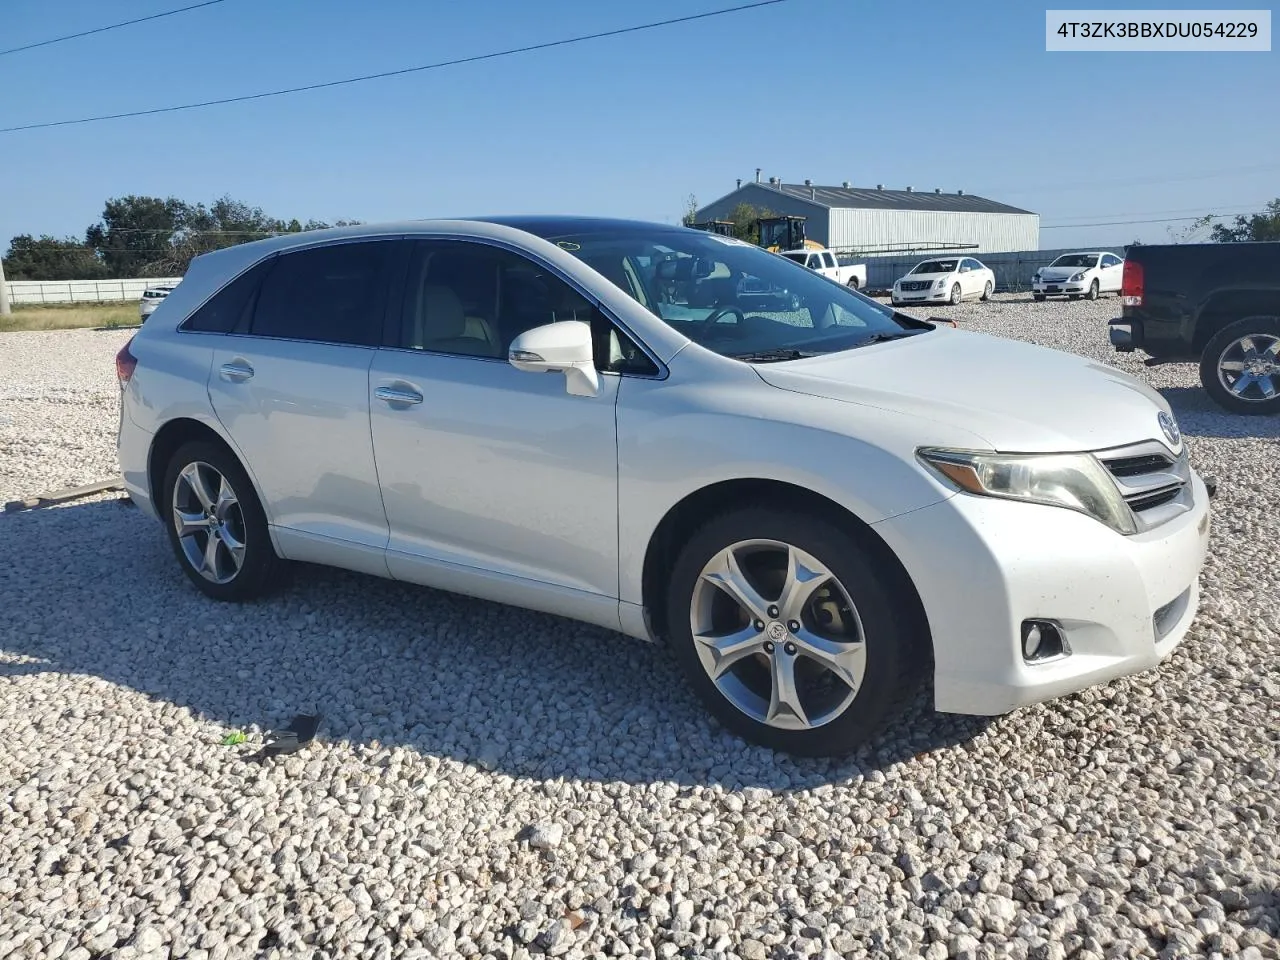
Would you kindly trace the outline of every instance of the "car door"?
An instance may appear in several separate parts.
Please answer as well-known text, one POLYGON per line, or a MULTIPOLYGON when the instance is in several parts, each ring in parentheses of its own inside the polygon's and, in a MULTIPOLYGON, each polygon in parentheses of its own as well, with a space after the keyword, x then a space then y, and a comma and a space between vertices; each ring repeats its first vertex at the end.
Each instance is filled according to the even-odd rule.
POLYGON ((506 359, 510 343, 520 332, 554 321, 596 318, 595 305, 542 265, 513 251, 474 240, 444 239, 413 242, 398 317, 371 369, 372 434, 378 474, 389 523, 388 568, 394 577, 542 609, 560 610, 556 596, 590 620, 592 603, 616 620, 618 584, 616 402, 618 377, 601 376, 597 396, 570 396, 563 375, 537 375, 516 370, 506 359))
POLYGON ((260 267, 256 285, 233 330, 216 345, 207 387, 213 408, 263 495, 264 507, 282 553, 290 559, 329 563, 384 575, 388 526, 377 478, 370 435, 368 371, 381 336, 392 259, 399 245, 393 238, 341 242, 279 254, 260 267))
POLYGON ((821 255, 824 267, 823 274, 829 278, 838 281, 840 280, 838 265, 833 254, 829 252, 823 252, 821 255))
POLYGON ((1100 289, 1106 292, 1118 292, 1122 289, 1123 275, 1123 261, 1119 258, 1112 254, 1103 254, 1101 261, 1102 268, 1101 272, 1100 289))

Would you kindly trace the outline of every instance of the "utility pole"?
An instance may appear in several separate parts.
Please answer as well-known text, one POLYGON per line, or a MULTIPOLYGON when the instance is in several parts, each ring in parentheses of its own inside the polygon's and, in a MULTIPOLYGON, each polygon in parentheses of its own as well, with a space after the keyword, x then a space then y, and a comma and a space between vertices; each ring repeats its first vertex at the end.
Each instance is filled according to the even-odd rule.
POLYGON ((0 261, 0 316, 7 316, 11 314, 7 286, 4 275, 2 258, 0 261))

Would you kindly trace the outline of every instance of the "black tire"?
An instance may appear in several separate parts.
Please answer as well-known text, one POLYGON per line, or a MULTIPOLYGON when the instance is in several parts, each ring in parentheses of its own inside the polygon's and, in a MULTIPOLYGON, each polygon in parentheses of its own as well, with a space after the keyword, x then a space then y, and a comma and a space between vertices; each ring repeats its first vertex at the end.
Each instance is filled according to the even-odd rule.
POLYGON ((1100 295, 1100 290, 1099 281, 1095 278, 1091 283, 1087 296, 1087 299, 1091 301, 1096 301, 1100 295))
POLYGON ((957 305, 961 303, 962 299, 961 289, 960 285, 957 283, 953 285, 949 301, 951 305, 957 305))
POLYGON ((991 281, 988 281, 984 287, 984 291, 981 297, 982 301, 989 301, 993 292, 993 285, 991 281))
MULTIPOLYGON (((1210 339, 1203 351, 1200 362, 1200 376, 1202 384, 1210 398, 1219 406, 1231 412, 1249 415, 1268 415, 1280 413, 1280 391, 1271 399, 1250 399, 1237 396, 1230 391, 1219 376, 1219 365, 1228 351, 1242 338, 1252 335, 1280 338, 1280 316, 1259 315, 1240 319, 1226 326, 1210 339)), ((1273 377, 1273 383, 1280 377, 1273 377)))
POLYGON ((157 499, 157 509, 164 521, 170 542, 180 566, 193 584, 209 597, 221 601, 242 602, 265 595, 279 585, 287 565, 276 553, 269 535, 265 513, 247 474, 238 460, 227 448, 217 443, 202 440, 186 443, 176 451, 165 471, 163 486, 157 499), (202 576, 187 557, 177 532, 174 506, 175 490, 181 472, 191 463, 205 463, 227 480, 234 492, 239 508, 237 527, 243 534, 244 554, 241 566, 228 581, 219 583, 202 576))
POLYGON ((853 276, 847 281, 847 286, 854 290, 860 290, 860 285, 857 276, 853 276))
POLYGON ((1046 296, 1042 294, 1033 294, 1033 300, 1036 302, 1043 302, 1046 300, 1046 296))
POLYGON ((724 726, 750 741, 792 754, 810 756, 840 756, 858 749, 895 717, 918 689, 929 661, 927 633, 915 601, 888 571, 888 565, 838 525, 807 512, 756 505, 731 510, 710 519, 687 541, 672 569, 666 597, 669 640, 691 686, 724 726), (718 552, 742 540, 777 539, 809 553, 834 575, 856 608, 866 646, 865 674, 855 696, 840 714, 821 725, 804 729, 782 729, 753 718, 726 699, 704 668, 698 654, 690 620, 694 591, 704 567, 718 552))

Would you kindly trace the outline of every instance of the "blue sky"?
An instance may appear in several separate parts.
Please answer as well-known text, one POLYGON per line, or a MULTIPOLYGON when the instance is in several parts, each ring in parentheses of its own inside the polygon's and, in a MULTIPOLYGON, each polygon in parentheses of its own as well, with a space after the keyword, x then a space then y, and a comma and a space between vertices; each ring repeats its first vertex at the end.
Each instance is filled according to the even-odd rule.
MULTIPOLYGON (((1043 3, 791 1, 763 9, 489 62, 253 102, 143 118, 0 134, 0 249, 16 233, 82 234, 109 196, 137 193, 209 201, 225 193, 282 217, 376 220, 505 212, 572 212, 675 220, 688 193, 709 202, 761 168, 786 180, 968 191, 1035 210, 1045 226, 1242 212, 1280 195, 1280 133, 1275 96, 1280 87, 1280 54, 1046 53, 1043 3)), ((575 0, 226 0, 209 8, 0 58, 0 127, 243 94, 403 67, 735 5, 733 0, 649 0, 644 4, 575 0)), ((181 6, 185 0, 7 0, 1 49, 181 6)), ((1040 246, 1167 240, 1181 222, 1044 229, 1040 246)))

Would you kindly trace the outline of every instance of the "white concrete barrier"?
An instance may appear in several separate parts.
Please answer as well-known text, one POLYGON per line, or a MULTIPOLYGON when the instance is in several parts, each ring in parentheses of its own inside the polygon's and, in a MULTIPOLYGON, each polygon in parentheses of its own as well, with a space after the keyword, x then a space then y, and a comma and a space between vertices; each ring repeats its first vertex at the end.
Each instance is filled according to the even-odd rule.
POLYGON ((141 300, 144 289, 159 284, 177 284, 182 277, 166 278, 116 279, 55 281, 9 281, 7 285, 11 304, 19 304, 131 301, 141 300))

